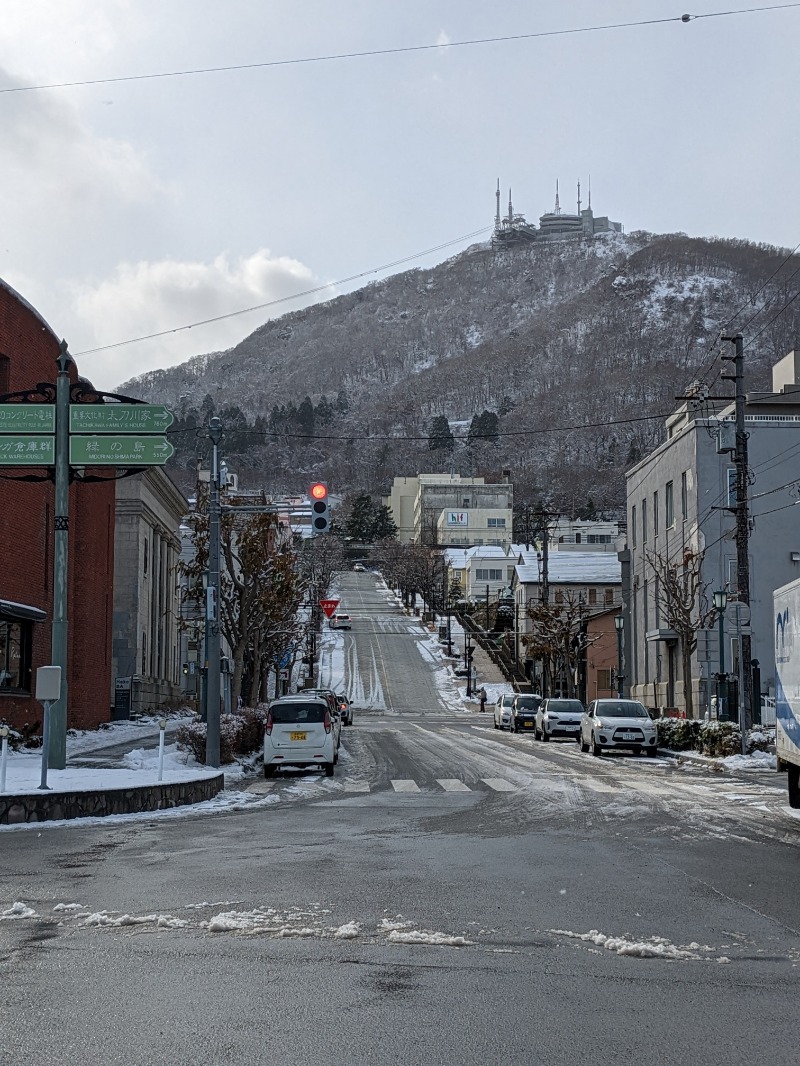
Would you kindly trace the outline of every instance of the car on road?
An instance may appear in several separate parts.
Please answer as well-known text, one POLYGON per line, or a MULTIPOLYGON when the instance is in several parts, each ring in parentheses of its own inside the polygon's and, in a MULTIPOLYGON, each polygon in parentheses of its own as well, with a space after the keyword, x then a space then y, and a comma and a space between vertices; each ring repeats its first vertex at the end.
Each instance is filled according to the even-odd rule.
POLYGON ((263 753, 265 778, 271 777, 277 768, 284 766, 302 766, 317 765, 322 767, 327 776, 333 776, 337 758, 335 728, 328 700, 322 695, 310 691, 280 698, 270 704, 265 728, 263 753))
POLYGON ((598 756, 605 750, 626 749, 638 754, 643 752, 653 758, 657 752, 657 730, 644 705, 637 701, 628 699, 603 698, 592 701, 582 718, 578 739, 582 751, 598 756))
POLYGON ((335 746, 337 753, 341 742, 342 720, 342 715, 338 697, 332 689, 320 688, 316 689, 307 689, 303 691, 325 698, 328 704, 332 721, 335 739, 335 746))
POLYGON ((495 703, 494 714, 494 729, 500 729, 511 728, 512 718, 512 706, 514 698, 514 693, 499 695, 495 703))
POLYGON ((527 693, 515 695, 512 703, 511 714, 511 732, 534 732, 535 728, 536 713, 542 701, 542 696, 538 694, 527 693))
POLYGON ((353 723, 353 710, 352 705, 346 696, 338 693, 336 697, 343 726, 344 725, 351 726, 353 723))
POLYGON ((555 737, 565 737, 575 740, 579 734, 582 717, 585 711, 583 704, 578 699, 549 697, 544 699, 537 711, 534 730, 536 738, 546 742, 555 737))
POLYGON ((350 630, 352 626, 350 614, 336 613, 330 618, 330 629, 337 629, 350 630))
POLYGON ((356 572, 362 573, 366 571, 366 567, 360 563, 356 563, 353 567, 353 571, 356 572))

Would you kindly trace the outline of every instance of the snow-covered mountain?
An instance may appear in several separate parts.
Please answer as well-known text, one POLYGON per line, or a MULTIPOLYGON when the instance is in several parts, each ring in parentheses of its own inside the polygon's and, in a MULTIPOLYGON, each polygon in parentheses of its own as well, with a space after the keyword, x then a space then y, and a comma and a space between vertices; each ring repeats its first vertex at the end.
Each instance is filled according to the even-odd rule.
POLYGON ((536 244, 498 252, 478 244, 432 269, 407 271, 328 302, 270 321, 227 352, 198 356, 181 366, 149 373, 120 386, 120 391, 170 405, 179 415, 179 465, 190 471, 196 446, 192 426, 204 424, 211 411, 222 416, 228 432, 226 448, 245 478, 269 488, 301 487, 307 478, 324 476, 337 490, 384 490, 391 477, 423 469, 491 473, 510 467, 520 494, 546 496, 564 508, 584 506, 588 498, 603 508, 620 504, 623 467, 661 439, 663 420, 633 421, 645 415, 668 414, 693 378, 702 376, 713 356, 720 329, 744 331, 749 387, 768 387, 770 365, 792 348, 800 332, 800 301, 790 302, 799 287, 800 257, 750 242, 635 233, 570 242, 536 244), (485 410, 499 414, 498 443, 457 444, 455 451, 430 450, 427 435, 432 418, 444 414, 457 428, 485 410))

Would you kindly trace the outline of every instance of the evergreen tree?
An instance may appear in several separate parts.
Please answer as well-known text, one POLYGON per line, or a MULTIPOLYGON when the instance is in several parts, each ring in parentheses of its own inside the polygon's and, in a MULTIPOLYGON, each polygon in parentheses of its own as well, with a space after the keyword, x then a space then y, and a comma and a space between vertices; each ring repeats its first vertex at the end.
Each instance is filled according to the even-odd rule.
POLYGON ((429 429, 428 446, 430 450, 443 450, 452 451, 455 445, 455 440, 453 434, 446 416, 441 415, 435 417, 432 421, 429 429))
POLYGON ((375 507, 371 541, 373 542, 381 540, 396 539, 398 531, 389 506, 381 504, 375 507))
POLYGON ((298 407, 296 419, 298 425, 301 432, 310 436, 313 435, 315 426, 315 415, 314 406, 309 396, 306 396, 298 407))
POLYGON ((315 408, 315 415, 317 423, 322 426, 326 426, 330 425, 334 418, 335 411, 333 406, 324 394, 315 408))
POLYGON ((348 516, 345 523, 345 536, 349 539, 364 543, 371 542, 375 517, 375 506, 369 494, 364 493, 355 497, 352 502, 348 516))
POLYGON ((479 415, 473 416, 468 433, 468 441, 470 445, 480 442, 498 443, 499 435, 499 420, 496 413, 485 410, 479 415))

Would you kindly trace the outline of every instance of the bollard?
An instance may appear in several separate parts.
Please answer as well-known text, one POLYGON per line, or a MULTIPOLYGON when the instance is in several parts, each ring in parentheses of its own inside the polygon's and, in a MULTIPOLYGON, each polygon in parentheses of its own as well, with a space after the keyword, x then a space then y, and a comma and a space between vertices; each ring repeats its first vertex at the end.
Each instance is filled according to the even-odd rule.
POLYGON ((162 718, 159 722, 160 737, 159 738, 159 750, 158 773, 158 781, 162 783, 163 774, 165 739, 166 720, 162 718))
POLYGON ((9 728, 6 724, 0 727, 0 738, 2 738, 2 747, 0 753, 0 795, 5 791, 6 783, 7 760, 8 754, 8 744, 9 728))

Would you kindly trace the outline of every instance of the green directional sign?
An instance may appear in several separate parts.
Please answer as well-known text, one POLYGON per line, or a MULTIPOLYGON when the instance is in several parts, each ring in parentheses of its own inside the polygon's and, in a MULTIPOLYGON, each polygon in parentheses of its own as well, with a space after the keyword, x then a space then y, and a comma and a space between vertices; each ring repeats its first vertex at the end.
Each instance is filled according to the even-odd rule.
POLYGON ((25 466, 45 466, 54 464, 55 458, 54 436, 39 435, 5 436, 0 436, 0 465, 25 466))
POLYGON ((117 404, 71 404, 70 409, 70 433, 164 433, 174 421, 174 415, 164 405, 134 404, 115 403, 117 404))
POLYGON ((31 433, 55 433, 55 404, 36 404, 2 403, 0 407, 0 433, 26 434, 31 433))
POLYGON ((71 435, 70 440, 70 450, 69 461, 71 465, 80 466, 105 465, 128 466, 163 465, 174 453, 174 447, 163 436, 131 435, 109 437, 99 436, 71 435))

